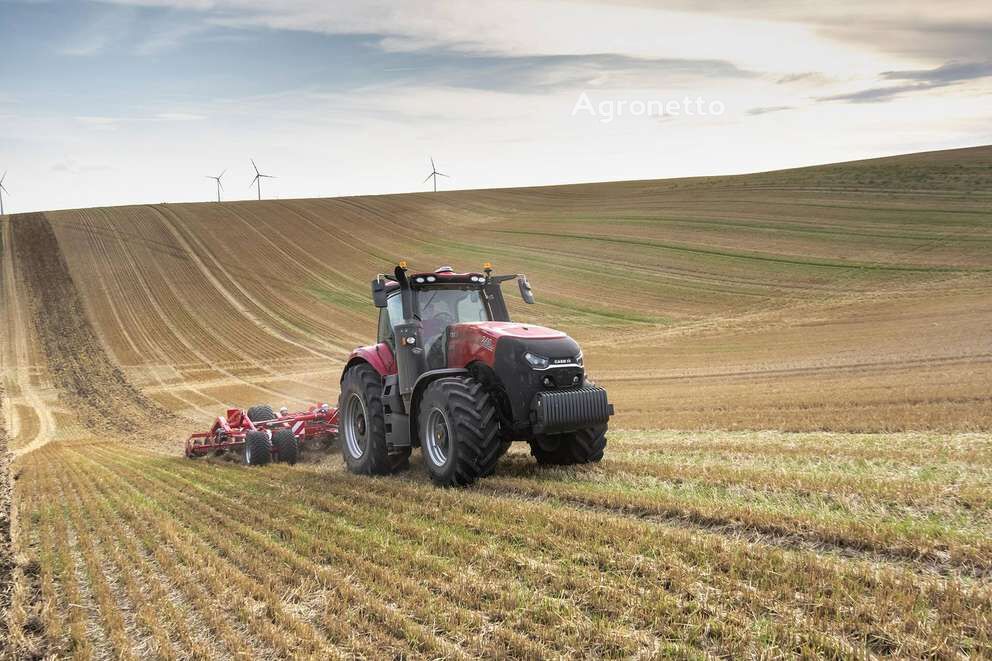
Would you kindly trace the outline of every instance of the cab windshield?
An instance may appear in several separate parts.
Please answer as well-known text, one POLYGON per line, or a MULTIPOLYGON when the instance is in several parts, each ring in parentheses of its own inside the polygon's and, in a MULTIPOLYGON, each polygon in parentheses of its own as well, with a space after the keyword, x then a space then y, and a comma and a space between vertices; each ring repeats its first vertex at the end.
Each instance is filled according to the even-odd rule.
MULTIPOLYGON (((488 321, 491 317, 481 292, 478 288, 462 288, 449 286, 426 289, 413 289, 414 314, 422 321, 424 346, 429 349, 448 326, 457 323, 488 321)), ((393 328, 401 322, 403 317, 401 297, 398 293, 388 298, 387 305, 390 323, 393 328)))

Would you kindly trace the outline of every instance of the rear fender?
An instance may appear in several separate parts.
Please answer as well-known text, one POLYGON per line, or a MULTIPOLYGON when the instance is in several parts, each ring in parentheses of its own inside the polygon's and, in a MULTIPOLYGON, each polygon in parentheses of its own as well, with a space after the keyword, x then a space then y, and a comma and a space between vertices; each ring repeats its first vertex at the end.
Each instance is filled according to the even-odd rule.
POLYGON ((355 365, 361 363, 367 363, 383 378, 396 372, 396 364, 392 351, 386 342, 375 345, 360 347, 352 351, 345 367, 342 371, 341 380, 343 380, 345 373, 355 365))

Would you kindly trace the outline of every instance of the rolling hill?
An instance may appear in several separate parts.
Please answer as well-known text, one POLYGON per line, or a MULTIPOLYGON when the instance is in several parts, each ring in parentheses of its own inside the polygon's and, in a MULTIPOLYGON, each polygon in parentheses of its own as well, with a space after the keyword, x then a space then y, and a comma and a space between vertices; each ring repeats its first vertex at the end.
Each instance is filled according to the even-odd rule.
POLYGON ((403 655, 415 657, 753 655, 770 646, 785 654, 922 656, 938 649, 975 657, 992 653, 989 630, 992 517, 992 147, 975 147, 751 175, 365 197, 95 208, 0 216, 0 438, 13 452, 13 552, 6 639, 17 654, 174 658, 403 655), (374 337, 376 318, 367 283, 402 257, 416 268, 476 268, 491 260, 499 272, 526 272, 535 288, 538 305, 510 304, 513 317, 563 329, 582 342, 591 376, 608 388, 617 411, 606 460, 599 466, 539 470, 522 449, 511 451, 494 476, 463 492, 434 490, 417 471, 386 479, 352 477, 334 460, 261 470, 179 458, 183 436, 232 405, 336 401, 340 370, 349 351, 374 337))

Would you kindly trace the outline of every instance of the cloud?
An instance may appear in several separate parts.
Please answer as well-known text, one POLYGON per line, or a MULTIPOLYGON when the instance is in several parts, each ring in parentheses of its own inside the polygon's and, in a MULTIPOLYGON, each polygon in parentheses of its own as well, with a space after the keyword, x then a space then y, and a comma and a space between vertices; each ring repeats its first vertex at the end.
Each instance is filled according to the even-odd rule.
POLYGON ((816 101, 840 101, 856 103, 864 103, 885 102, 910 93, 922 92, 992 76, 992 61, 988 62, 949 62, 935 68, 915 70, 887 71, 882 73, 881 78, 894 81, 912 81, 904 84, 877 87, 860 90, 855 92, 819 97, 816 101))
POLYGON ((983 62, 949 62, 936 68, 917 70, 895 71, 888 71, 881 74, 882 78, 893 80, 903 80, 920 81, 932 85, 945 85, 992 76, 992 60, 983 62))
POLYGON ((749 115, 755 116, 785 111, 794 109, 793 106, 780 105, 778 106, 773 106, 755 107, 748 110, 745 112, 749 115))
POLYGON ((779 77, 775 82, 779 84, 789 84, 801 82, 805 83, 820 84, 829 82, 830 78, 819 72, 799 72, 779 77))
POLYGON ((142 37, 141 41, 134 49, 135 54, 144 56, 155 55, 178 48, 192 37, 201 35, 210 30, 211 26, 203 24, 179 24, 165 26, 142 37))
MULTIPOLYGON (((566 56, 611 54, 633 58, 728 61, 742 69, 787 74, 797 71, 844 71, 866 64, 857 50, 818 35, 813 27, 797 22, 780 21, 775 12, 741 17, 728 12, 699 13, 688 7, 678 10, 628 3, 615 4, 573 0, 477 0, 471 3, 440 0, 370 0, 359 3, 342 0, 289 0, 276 6, 266 0, 116 0, 120 3, 161 6, 205 12, 208 23, 230 27, 294 30, 334 35, 359 35, 371 37, 385 51, 410 53, 442 49, 469 55, 499 57, 566 56)), ((880 58, 895 68, 906 62, 880 58)))
POLYGON ((73 174, 91 172, 102 172, 111 171, 115 169, 107 165, 93 164, 81 164, 73 158, 66 158, 53 164, 49 170, 59 173, 68 173, 73 174))
POLYGON ((183 122, 205 120, 206 116, 198 114, 185 112, 161 112, 145 116, 77 116, 73 119, 85 126, 98 129, 114 130, 123 124, 153 122, 183 122))
POLYGON ((426 68, 413 68, 409 80, 421 85, 427 84, 496 91, 547 92, 562 89, 666 89, 679 88, 704 80, 747 79, 758 75, 725 61, 711 60, 662 59, 637 58, 610 54, 506 57, 467 57, 452 55, 439 57, 440 63, 426 68))
POLYGON ((888 101, 907 93, 932 89, 934 85, 924 84, 912 84, 906 85, 879 87, 864 89, 858 91, 820 97, 816 97, 815 101, 822 102, 875 103, 888 101))

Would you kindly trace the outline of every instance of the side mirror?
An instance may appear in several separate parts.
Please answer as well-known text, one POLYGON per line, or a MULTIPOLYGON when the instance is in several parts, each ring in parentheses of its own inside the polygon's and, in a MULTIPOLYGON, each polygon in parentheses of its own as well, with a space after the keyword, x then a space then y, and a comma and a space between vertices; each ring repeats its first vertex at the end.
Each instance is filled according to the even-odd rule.
POLYGON ((521 295, 525 303, 534 305, 535 301, 532 289, 525 275, 519 275, 517 279, 521 295))
POLYGON ((371 286, 373 301, 376 308, 385 308, 387 305, 387 299, 385 285, 383 281, 378 278, 372 281, 371 286))

